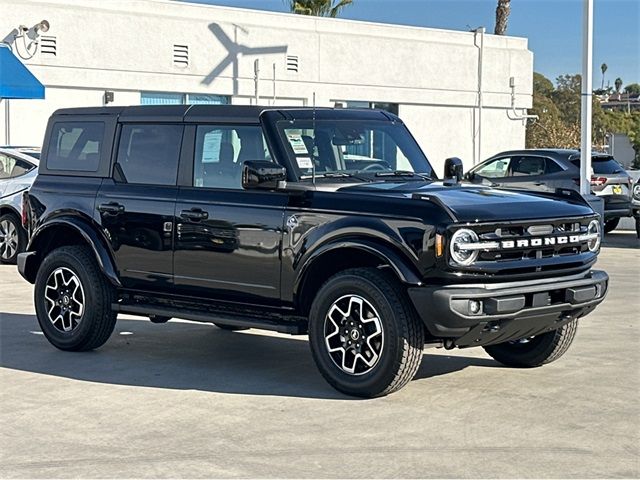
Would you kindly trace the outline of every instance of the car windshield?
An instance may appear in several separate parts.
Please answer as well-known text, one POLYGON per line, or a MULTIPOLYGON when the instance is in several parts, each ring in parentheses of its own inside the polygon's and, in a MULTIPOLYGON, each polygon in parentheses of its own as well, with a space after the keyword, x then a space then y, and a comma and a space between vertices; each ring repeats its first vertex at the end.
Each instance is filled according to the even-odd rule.
POLYGON ((404 125, 397 123, 360 120, 295 120, 278 123, 278 128, 298 177, 302 180, 310 180, 315 172, 316 179, 328 178, 349 177, 364 179, 375 178, 379 179, 400 177, 422 179, 434 177, 433 169, 417 144, 404 125))

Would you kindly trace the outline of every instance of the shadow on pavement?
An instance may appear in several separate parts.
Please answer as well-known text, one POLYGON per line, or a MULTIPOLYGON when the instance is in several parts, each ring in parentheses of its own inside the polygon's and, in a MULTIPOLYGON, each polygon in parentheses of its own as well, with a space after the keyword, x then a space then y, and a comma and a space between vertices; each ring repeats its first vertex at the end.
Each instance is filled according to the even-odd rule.
MULTIPOLYGON (((237 394, 286 396, 331 399, 353 399, 335 391, 326 383, 317 370, 311 356, 306 338, 278 337, 238 332, 227 332, 207 324, 169 323, 157 325, 147 321, 120 319, 110 340, 97 351, 78 353, 60 351, 51 346, 41 333, 35 315, 0 313, 0 366, 5 368, 98 383, 237 394)), ((470 366, 499 366, 491 360, 456 356, 425 354, 416 379, 422 379, 455 372, 470 366)))
POLYGON ((603 247, 626 248, 636 249, 640 249, 640 239, 638 239, 635 232, 627 231, 614 231, 605 235, 602 243, 603 247))

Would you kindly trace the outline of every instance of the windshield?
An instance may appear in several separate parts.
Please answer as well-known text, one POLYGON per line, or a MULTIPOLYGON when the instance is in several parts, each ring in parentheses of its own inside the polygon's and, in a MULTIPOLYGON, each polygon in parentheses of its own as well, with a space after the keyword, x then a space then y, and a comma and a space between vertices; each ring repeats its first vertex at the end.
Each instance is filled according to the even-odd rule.
POLYGON ((404 125, 390 122, 354 120, 295 120, 278 123, 278 128, 298 177, 302 180, 311 179, 315 166, 316 179, 343 177, 393 177, 398 176, 415 177, 433 177, 434 173, 430 164, 404 125))

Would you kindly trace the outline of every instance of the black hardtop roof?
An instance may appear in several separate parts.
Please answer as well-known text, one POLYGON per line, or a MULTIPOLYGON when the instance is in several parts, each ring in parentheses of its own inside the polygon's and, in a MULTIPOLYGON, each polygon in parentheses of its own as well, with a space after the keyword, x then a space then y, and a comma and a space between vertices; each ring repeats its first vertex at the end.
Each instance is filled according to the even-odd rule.
MULTIPOLYGON (((511 150, 498 153, 492 156, 492 158, 508 155, 520 155, 535 154, 546 155, 569 160, 580 158, 580 149, 546 148, 538 148, 536 149, 527 149, 511 150)), ((611 155, 602 152, 592 151, 592 157, 603 157, 612 158, 611 155)))
POLYGON ((219 121, 239 123, 257 123, 261 114, 266 111, 275 112, 285 119, 311 119, 315 117, 317 120, 328 119, 361 119, 385 121, 401 121, 395 115, 381 110, 352 108, 304 107, 280 107, 258 106, 228 105, 147 105, 143 106, 116 106, 65 108, 54 111, 53 116, 64 116, 68 115, 79 116, 116 116, 121 122, 214 122, 219 121))

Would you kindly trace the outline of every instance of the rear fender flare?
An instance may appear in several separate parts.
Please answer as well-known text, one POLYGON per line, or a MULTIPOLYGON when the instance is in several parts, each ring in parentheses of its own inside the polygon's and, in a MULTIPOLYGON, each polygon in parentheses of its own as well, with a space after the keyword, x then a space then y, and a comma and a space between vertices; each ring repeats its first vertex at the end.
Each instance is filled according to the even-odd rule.
POLYGON ((38 251, 41 246, 45 244, 46 234, 56 227, 70 228, 79 233, 93 252, 99 267, 102 272, 114 286, 121 287, 121 283, 118 277, 113 258, 107 246, 108 242, 96 230, 88 221, 82 219, 70 217, 57 217, 38 227, 32 236, 28 246, 27 251, 35 251, 40 262, 42 259, 38 251))

